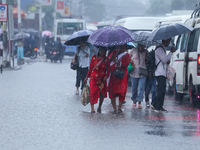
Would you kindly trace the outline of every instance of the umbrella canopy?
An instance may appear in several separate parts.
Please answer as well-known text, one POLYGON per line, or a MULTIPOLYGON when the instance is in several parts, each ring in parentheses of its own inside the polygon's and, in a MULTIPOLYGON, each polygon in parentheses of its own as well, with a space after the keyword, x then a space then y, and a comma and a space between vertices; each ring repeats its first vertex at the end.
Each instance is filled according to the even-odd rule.
POLYGON ((175 36, 187 33, 193 31, 191 30, 195 29, 187 25, 179 23, 175 23, 175 24, 166 25, 158 28, 152 32, 152 33, 147 40, 148 41, 164 40, 171 38, 175 36))
POLYGON ((14 34, 14 39, 17 40, 26 38, 30 36, 29 34, 22 32, 19 33, 15 35, 14 34))
POLYGON ((68 38, 64 44, 67 45, 79 45, 79 41, 81 38, 81 40, 86 42, 88 38, 94 31, 92 30, 82 30, 75 32, 70 36, 68 38))
POLYGON ((88 42, 95 46, 109 47, 122 45, 127 44, 127 43, 135 40, 136 36, 133 32, 128 29, 121 26, 106 26, 108 27, 101 28, 93 32, 89 38, 88 38, 87 42, 88 42))
POLYGON ((49 31, 43 31, 42 34, 42 36, 46 35, 47 36, 52 36, 53 34, 49 31))
POLYGON ((158 45, 163 42, 161 40, 157 41, 147 41, 147 40, 151 34, 153 32, 149 31, 137 31, 133 33, 137 34, 137 36, 134 42, 138 43, 139 44, 147 46, 158 45))

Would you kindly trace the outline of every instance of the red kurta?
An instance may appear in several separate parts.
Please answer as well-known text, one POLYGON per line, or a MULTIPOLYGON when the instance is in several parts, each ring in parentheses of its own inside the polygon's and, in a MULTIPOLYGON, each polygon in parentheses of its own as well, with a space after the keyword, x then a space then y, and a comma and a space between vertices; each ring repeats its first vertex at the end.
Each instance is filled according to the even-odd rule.
POLYGON ((130 60, 130 56, 128 53, 121 57, 120 59, 120 67, 125 73, 123 79, 120 79, 113 75, 113 73, 115 69, 118 66, 115 64, 110 67, 110 78, 108 87, 109 97, 110 98, 114 98, 118 96, 120 101, 124 101, 125 99, 126 94, 127 90, 128 82, 128 75, 127 68, 131 59, 130 60))
POLYGON ((98 58, 97 55, 93 55, 91 59, 89 70, 87 76, 89 79, 90 77, 89 85, 90 83, 90 104, 93 105, 97 103, 100 96, 100 91, 103 95, 104 93, 104 97, 108 97, 107 96, 106 82, 102 82, 105 76, 108 77, 110 72, 110 63, 108 58, 106 57, 102 57, 98 58), (93 68, 103 59, 104 59, 99 65, 96 69, 93 70, 93 68))

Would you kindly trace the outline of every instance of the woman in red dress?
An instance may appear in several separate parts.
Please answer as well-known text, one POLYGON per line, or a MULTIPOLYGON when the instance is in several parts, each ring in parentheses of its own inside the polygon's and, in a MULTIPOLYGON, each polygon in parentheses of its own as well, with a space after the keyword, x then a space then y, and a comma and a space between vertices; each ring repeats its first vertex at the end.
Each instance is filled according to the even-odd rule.
POLYGON ((120 45, 118 52, 114 54, 111 58, 110 67, 110 75, 107 81, 108 81, 108 86, 109 98, 111 98, 112 105, 114 109, 114 110, 112 113, 116 114, 117 113, 116 102, 116 97, 119 97, 118 113, 122 113, 122 111, 121 107, 125 98, 127 90, 128 82, 128 75, 127 68, 131 59, 130 60, 130 56, 126 51, 126 45, 122 45, 121 47, 120 45), (116 69, 117 65, 124 71, 124 77, 121 79, 113 75, 114 70, 116 69))
POLYGON ((90 85, 90 97, 91 113, 95 113, 94 106, 98 101, 98 98, 100 98, 99 105, 97 112, 101 113, 101 108, 104 98, 108 96, 107 95, 106 81, 109 75, 110 71, 110 62, 108 58, 106 57, 106 53, 107 49, 103 47, 100 47, 97 55, 93 55, 91 59, 89 70, 85 80, 84 79, 84 83, 86 83, 89 77, 90 79, 89 83, 90 85))

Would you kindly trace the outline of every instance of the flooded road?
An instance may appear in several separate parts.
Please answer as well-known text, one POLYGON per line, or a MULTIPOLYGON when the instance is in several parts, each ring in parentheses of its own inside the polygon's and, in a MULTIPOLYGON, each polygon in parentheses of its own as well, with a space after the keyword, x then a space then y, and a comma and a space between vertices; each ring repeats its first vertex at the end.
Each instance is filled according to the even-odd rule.
MULTIPOLYGON (((200 148, 200 109, 191 107, 189 103, 189 97, 185 96, 182 103, 176 102, 172 96, 166 96, 164 104, 164 108, 169 111, 166 113, 155 113, 151 108, 145 109, 145 102, 142 103, 143 109, 133 109, 132 106, 130 87, 129 86, 126 98, 126 102, 123 106, 123 112, 121 115, 117 114, 111 114, 112 106, 109 98, 105 98, 102 108, 102 113, 90 114, 90 105, 84 106, 81 103, 81 95, 75 95, 75 82, 76 72, 69 68, 72 57, 65 57, 62 63, 54 63, 46 62, 41 57, 40 61, 24 64, 20 70, 5 70, 0 76, 0 140, 0 150, 10 150, 14 149, 23 150, 78 150, 82 149, 87 150, 112 150, 110 149, 123 150, 136 149, 140 150, 148 149, 156 150, 160 149, 169 150, 194 150, 200 148)), ((95 104, 95 110, 99 107, 95 104)))

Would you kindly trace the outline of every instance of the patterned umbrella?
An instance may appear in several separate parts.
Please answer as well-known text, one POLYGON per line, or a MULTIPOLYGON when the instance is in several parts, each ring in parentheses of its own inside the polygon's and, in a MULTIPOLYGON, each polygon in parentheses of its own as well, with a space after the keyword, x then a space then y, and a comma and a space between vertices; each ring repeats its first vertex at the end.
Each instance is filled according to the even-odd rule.
POLYGON ((136 34, 126 28, 125 28, 121 26, 106 26, 108 27, 101 28, 93 32, 90 36, 87 41, 88 42, 95 46, 110 47, 122 45, 127 44, 127 43, 135 40, 136 36, 136 34))
POLYGON ((81 38, 81 40, 86 42, 88 38, 94 31, 92 30, 82 30, 75 32, 70 36, 69 37, 64 44, 67 45, 79 45, 79 41, 81 38))

